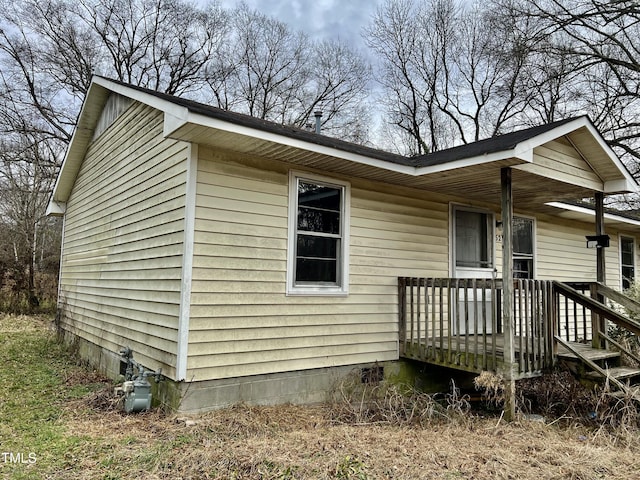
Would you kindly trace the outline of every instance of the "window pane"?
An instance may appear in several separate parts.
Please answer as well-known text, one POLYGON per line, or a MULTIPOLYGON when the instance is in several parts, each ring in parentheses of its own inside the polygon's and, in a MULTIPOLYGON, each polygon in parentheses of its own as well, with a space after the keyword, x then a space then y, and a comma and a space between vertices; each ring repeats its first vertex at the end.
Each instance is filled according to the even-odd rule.
POLYGON ((634 243, 633 239, 621 237, 621 256, 622 264, 632 266, 634 265, 634 243))
POLYGON ((622 285, 623 289, 629 289, 635 277, 634 246, 635 243, 633 238, 629 238, 621 237, 621 261, 622 285))
POLYGON ((299 258, 296 259, 296 283, 304 282, 337 284, 337 264, 336 260, 308 258, 299 258))
POLYGON ((519 217, 513 217, 513 251, 515 255, 517 253, 533 255, 533 220, 531 219, 519 217))
POLYGON ((307 207, 298 207, 298 230, 305 231, 326 233, 333 234, 340 234, 340 213, 338 212, 324 210, 320 210, 307 207))
POLYGON ((513 266, 513 278, 528 279, 533 279, 533 263, 532 259, 514 259, 513 266))
POLYGON ((329 186, 300 181, 298 185, 298 208, 297 229, 303 231, 316 232, 334 234, 340 234, 342 189, 329 186))
POLYGON ((297 257, 310 257, 332 259, 337 259, 337 255, 338 239, 329 237, 319 237, 299 234, 297 241, 297 257))
POLYGON ((468 267, 485 268, 491 266, 489 249, 488 232, 488 219, 487 214, 476 212, 456 211, 456 265, 462 267, 468 267))
POLYGON ((634 269, 633 267, 629 267, 623 266, 622 269, 622 283, 623 289, 627 289, 630 288, 632 281, 633 283, 634 277, 634 269))
POLYGON ((339 188, 300 181, 298 187, 298 205, 302 206, 334 211, 339 212, 341 203, 341 189, 339 188))
POLYGON ((326 283, 337 284, 339 240, 335 238, 308 236, 310 235, 298 235, 295 279, 296 283, 305 282, 326 283))

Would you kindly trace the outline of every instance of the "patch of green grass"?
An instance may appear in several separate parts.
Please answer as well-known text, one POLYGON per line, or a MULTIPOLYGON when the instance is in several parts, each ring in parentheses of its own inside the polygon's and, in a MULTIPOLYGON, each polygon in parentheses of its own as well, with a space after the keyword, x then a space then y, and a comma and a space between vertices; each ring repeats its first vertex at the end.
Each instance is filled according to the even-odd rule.
POLYGON ((64 470, 73 464, 85 447, 85 439, 68 434, 61 418, 63 414, 62 404, 71 398, 77 398, 87 394, 91 387, 76 386, 65 389, 64 380, 71 371, 78 369, 66 348, 58 342, 52 332, 42 329, 21 328, 5 318, 0 333, 0 431, 0 475, 20 479, 43 478, 44 474, 64 470))

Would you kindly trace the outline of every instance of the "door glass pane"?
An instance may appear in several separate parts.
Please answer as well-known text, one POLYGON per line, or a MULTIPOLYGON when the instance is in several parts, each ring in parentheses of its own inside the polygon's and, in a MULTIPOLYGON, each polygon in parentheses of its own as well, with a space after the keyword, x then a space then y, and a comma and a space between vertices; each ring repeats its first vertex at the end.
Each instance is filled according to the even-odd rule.
POLYGON ((456 211, 455 230, 456 228, 455 248, 456 252, 456 266, 460 267, 481 268, 487 268, 491 266, 491 259, 489 249, 488 222, 488 215, 484 213, 464 211, 456 211))
POLYGON ((532 259, 523 258, 519 258, 513 260, 513 278, 528 279, 532 279, 533 277, 532 273, 533 269, 533 263, 532 259))
POLYGON ((518 253, 523 254, 533 255, 533 220, 531 219, 519 217, 513 217, 513 250, 514 254, 518 253))

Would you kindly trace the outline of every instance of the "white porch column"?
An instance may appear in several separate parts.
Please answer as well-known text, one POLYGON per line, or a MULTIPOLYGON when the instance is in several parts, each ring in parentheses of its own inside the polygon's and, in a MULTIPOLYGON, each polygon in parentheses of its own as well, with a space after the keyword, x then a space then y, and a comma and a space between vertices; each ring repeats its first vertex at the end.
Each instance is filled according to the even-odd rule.
POLYGON ((502 320, 504 339, 504 363, 505 397, 504 413, 507 420, 515 420, 516 405, 514 365, 515 359, 513 337, 513 296, 514 292, 513 281, 513 213, 512 190, 512 171, 510 167, 501 168, 501 200, 503 235, 502 276, 503 285, 502 300, 502 320))

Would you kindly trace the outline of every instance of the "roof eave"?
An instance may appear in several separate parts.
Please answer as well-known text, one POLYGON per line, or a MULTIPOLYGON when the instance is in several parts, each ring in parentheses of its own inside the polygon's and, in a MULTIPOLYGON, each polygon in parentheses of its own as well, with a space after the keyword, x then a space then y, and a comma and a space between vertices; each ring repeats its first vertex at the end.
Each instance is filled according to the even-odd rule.
POLYGON ((233 134, 262 140, 266 142, 275 143, 356 163, 413 176, 417 175, 415 166, 403 165, 325 145, 283 135, 248 126, 242 125, 188 111, 181 117, 165 113, 164 133, 166 137, 189 142, 196 142, 196 127, 204 127, 233 134))

